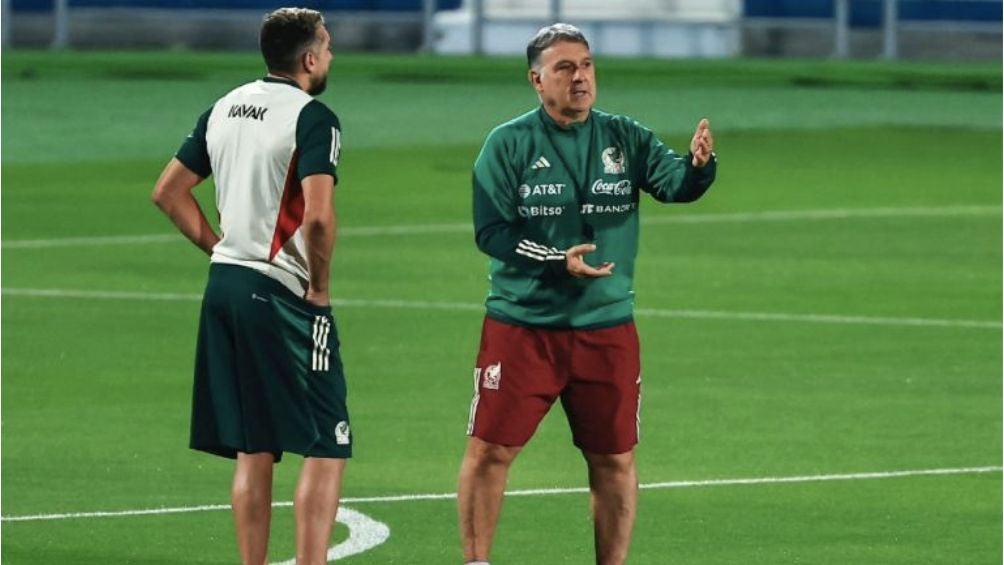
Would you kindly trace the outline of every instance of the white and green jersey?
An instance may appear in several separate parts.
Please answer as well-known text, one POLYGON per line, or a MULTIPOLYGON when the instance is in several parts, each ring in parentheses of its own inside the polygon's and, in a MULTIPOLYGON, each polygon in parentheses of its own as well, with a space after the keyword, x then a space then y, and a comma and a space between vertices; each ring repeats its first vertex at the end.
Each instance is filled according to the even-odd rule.
POLYGON ((210 261, 250 267, 279 281, 299 295, 303 295, 309 285, 305 243, 300 229, 304 208, 301 180, 309 175, 328 174, 335 177, 340 150, 340 126, 337 117, 325 106, 288 80, 268 77, 236 88, 220 99, 200 117, 193 132, 187 138, 175 156, 189 168, 202 177, 215 176, 216 204, 220 218, 221 240, 214 248, 210 261))
POLYGON ((690 155, 680 155, 665 146, 651 131, 628 117, 592 110, 585 122, 560 127, 541 107, 503 124, 491 131, 473 167, 473 211, 477 246, 489 256, 490 292, 486 301, 487 315, 500 321, 530 326, 587 329, 616 325, 632 319, 634 262, 637 254, 639 233, 638 204, 642 191, 660 202, 690 202, 701 197, 713 182, 717 170, 714 158, 703 168, 692 167, 690 155), (596 243, 597 251, 586 258, 590 264, 617 263, 611 276, 592 279, 573 279, 566 271, 564 250, 580 243, 596 243))

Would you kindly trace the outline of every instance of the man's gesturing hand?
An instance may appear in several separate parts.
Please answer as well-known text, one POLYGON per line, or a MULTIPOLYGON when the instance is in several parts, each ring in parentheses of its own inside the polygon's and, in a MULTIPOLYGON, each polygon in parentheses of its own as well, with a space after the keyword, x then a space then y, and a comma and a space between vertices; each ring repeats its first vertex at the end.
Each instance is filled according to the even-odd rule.
POLYGON ((596 250, 595 244, 580 244, 569 248, 566 252, 566 266, 567 270, 573 277, 580 278, 593 278, 607 276, 611 275, 615 263, 609 262, 605 262, 597 267, 593 267, 589 265, 584 261, 583 256, 596 250))
POLYGON ((690 145, 690 150, 693 156, 692 165, 699 168, 705 166, 708 162, 714 149, 714 142, 710 127, 710 122, 706 119, 702 119, 698 125, 690 145))

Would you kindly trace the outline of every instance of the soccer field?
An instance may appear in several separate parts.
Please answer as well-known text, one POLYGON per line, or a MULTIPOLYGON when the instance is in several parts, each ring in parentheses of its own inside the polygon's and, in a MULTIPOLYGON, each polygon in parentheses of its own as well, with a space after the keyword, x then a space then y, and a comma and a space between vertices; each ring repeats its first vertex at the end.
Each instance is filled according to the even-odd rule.
MULTIPOLYGON (((638 118, 681 152, 701 116, 712 120, 720 163, 717 183, 701 201, 687 206, 644 202, 636 287, 644 376, 639 472, 642 486, 631 564, 1000 564, 1002 559, 1001 72, 999 66, 759 61, 598 60, 598 108, 638 118)), ((190 390, 198 307, 208 263, 148 201, 153 182, 198 117, 219 95, 262 72, 256 56, 178 53, 64 54, 6 52, 2 70, 2 535, 0 557, 5 564, 234 563, 237 553, 227 504, 232 463, 187 450, 190 390)), ((340 228, 331 275, 356 445, 344 482, 344 512, 331 544, 348 564, 447 564, 461 561, 453 496, 464 440, 488 262, 474 247, 470 217, 470 168, 488 129, 537 103, 517 59, 448 59, 335 55, 328 91, 320 97, 342 118, 343 150, 336 200, 340 228)), ((498 564, 592 563, 592 541, 585 467, 557 407, 513 466, 493 557, 498 564)), ((292 494, 300 460, 289 455, 277 468, 270 561, 277 563, 293 558, 292 494)), ((198 189, 206 210, 212 210, 212 184, 198 189)))

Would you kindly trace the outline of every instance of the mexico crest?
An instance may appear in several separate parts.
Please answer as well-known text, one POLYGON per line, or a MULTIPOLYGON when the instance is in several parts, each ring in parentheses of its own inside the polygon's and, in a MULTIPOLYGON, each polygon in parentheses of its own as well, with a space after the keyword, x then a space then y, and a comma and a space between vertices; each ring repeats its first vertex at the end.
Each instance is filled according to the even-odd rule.
POLYGON ((625 172, 624 157, 620 149, 616 147, 608 147, 603 151, 601 156, 604 167, 604 174, 622 174, 625 172))

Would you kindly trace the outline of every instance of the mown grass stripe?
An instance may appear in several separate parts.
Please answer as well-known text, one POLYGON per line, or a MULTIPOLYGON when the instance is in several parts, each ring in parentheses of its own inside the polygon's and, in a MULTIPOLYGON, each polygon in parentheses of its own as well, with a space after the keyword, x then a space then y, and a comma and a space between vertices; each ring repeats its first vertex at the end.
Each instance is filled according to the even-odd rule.
MULTIPOLYGON (((655 226, 690 224, 839 220, 897 218, 933 218, 1000 215, 1002 210, 998 206, 962 205, 943 207, 898 207, 847 209, 833 209, 697 214, 645 217, 641 218, 641 224, 655 226)), ((8 240, 1 243, 3 249, 29 249, 121 245, 144 245, 183 242, 184 238, 179 234, 163 233, 134 235, 69 237, 61 238, 8 240)), ((459 233, 472 232, 472 224, 467 222, 390 226, 360 226, 339 228, 338 237, 363 237, 459 233)))
MULTIPOLYGON (((986 320, 948 319, 816 314, 668 309, 637 308, 634 315, 641 317, 744 321, 831 324, 961 328, 972 329, 1001 329, 1002 321, 986 320)), ((2 295, 35 298, 175 301, 200 301, 203 295, 193 293, 171 293, 111 291, 97 291, 62 289, 2 288, 2 295)), ((368 308, 455 311, 483 311, 484 305, 475 303, 442 302, 384 299, 332 299, 332 306, 340 308, 368 308)))

